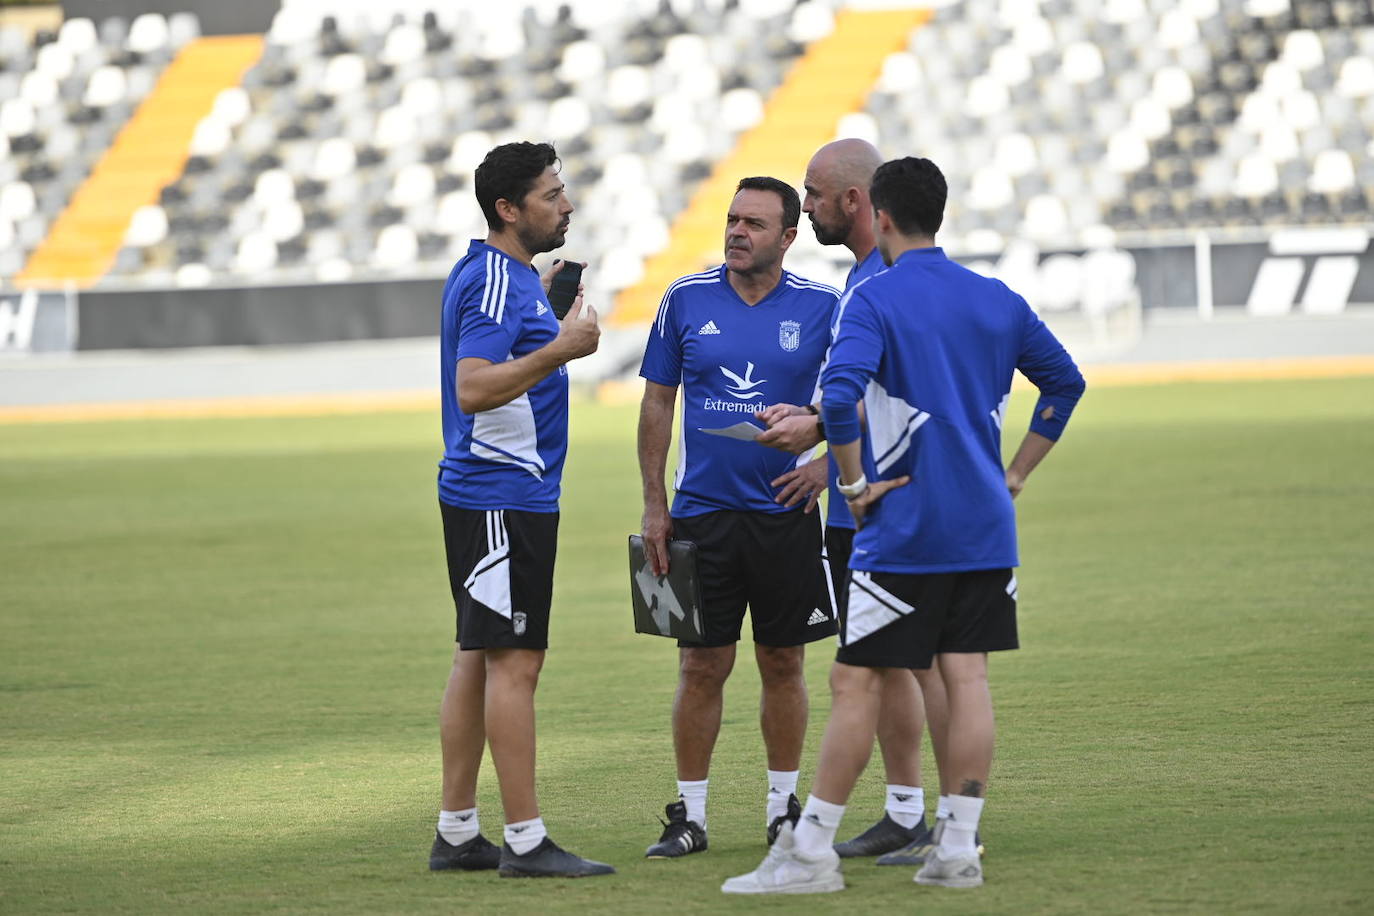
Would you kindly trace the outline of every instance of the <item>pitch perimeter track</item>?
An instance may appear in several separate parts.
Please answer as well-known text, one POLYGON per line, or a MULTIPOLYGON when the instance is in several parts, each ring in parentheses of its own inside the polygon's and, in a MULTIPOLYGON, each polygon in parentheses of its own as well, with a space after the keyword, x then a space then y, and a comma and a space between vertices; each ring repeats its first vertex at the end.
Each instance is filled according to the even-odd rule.
MULTIPOLYGON (((0 424, 63 423, 147 419, 235 418, 315 416, 401 411, 415 412, 438 409, 437 393, 425 389, 382 392, 154 400, 120 402, 0 407, 0 424)), ((1142 386, 1180 383, 1308 379, 1374 376, 1374 356, 1343 356, 1086 366, 1083 371, 1090 387, 1142 386)), ((639 385, 632 383, 604 383, 594 392, 584 392, 583 399, 619 403, 639 400, 639 385)), ((1029 387, 1029 383, 1018 375, 1015 388, 1029 387)))

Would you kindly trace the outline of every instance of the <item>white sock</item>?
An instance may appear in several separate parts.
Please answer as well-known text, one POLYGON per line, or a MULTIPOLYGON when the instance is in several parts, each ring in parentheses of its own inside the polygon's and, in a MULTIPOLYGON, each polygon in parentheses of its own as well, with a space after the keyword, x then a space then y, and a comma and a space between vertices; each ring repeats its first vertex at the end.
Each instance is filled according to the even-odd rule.
POLYGON ((939 797, 936 815, 937 822, 947 820, 950 814, 949 803, 950 796, 942 794, 939 797))
POLYGON ((520 822, 506 824, 504 830, 505 843, 518 855, 526 854, 538 846, 548 834, 541 816, 536 818, 520 822))
POLYGON ((437 830, 445 841, 452 845, 461 845, 476 836, 480 831, 479 821, 476 807, 458 811, 440 810, 437 830))
POLYGON ((778 771, 768 770, 767 774, 769 787, 766 802, 766 813, 765 826, 771 825, 776 818, 786 814, 789 797, 796 793, 799 771, 778 771))
POLYGON ((904 828, 911 829, 924 817, 924 795, 922 787, 888 784, 886 788, 885 811, 890 818, 904 828))
POLYGON ((837 830, 845 810, 845 806, 828 803, 810 794, 795 831, 796 849, 808 858, 816 858, 832 847, 837 830))
POLYGON ((704 779, 697 781, 687 781, 679 780, 677 784, 679 794, 686 806, 688 820, 692 821, 705 828, 706 824, 706 808, 709 779, 704 779))
POLYGON ((985 799, 978 797, 955 795, 949 799, 950 815, 946 821, 940 842, 941 852, 963 854, 976 853, 976 835, 985 799))

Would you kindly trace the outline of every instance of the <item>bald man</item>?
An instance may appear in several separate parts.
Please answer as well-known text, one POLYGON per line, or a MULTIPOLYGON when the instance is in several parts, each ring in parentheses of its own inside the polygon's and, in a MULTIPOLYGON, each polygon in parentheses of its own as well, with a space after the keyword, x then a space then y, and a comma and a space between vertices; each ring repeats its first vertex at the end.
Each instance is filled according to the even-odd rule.
MULTIPOLYGON (((885 680, 878 734, 886 778, 884 814, 871 828, 834 848, 841 858, 879 856, 881 865, 919 865, 934 841, 926 820, 919 751, 924 720, 929 722, 933 746, 942 777, 947 710, 944 686, 936 664, 931 669, 915 671, 915 677, 885 680)), ((883 159, 877 149, 865 140, 846 138, 823 145, 811 158, 805 175, 803 209, 811 222, 816 239, 823 245, 845 245, 856 260, 846 279, 846 292, 884 268, 875 238, 868 184, 883 159)), ((813 462, 778 479, 781 501, 812 500, 830 484, 824 544, 835 587, 842 634, 847 611, 849 567, 856 524, 843 496, 836 491, 837 470, 833 455, 825 463, 813 462)), ((816 409, 777 405, 759 415, 771 426, 758 442, 800 454, 823 440, 816 409)), ((944 801, 949 792, 942 782, 937 818, 946 813, 944 801)))

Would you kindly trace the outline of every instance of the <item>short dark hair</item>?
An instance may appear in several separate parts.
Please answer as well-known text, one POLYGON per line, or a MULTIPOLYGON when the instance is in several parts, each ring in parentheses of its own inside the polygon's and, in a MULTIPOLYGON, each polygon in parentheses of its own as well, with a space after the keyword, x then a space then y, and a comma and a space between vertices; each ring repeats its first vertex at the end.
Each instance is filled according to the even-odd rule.
POLYGON ((800 199, 795 189, 789 184, 775 178, 762 176, 743 178, 737 186, 736 193, 743 190, 759 190, 773 192, 780 196, 783 206, 783 228, 794 228, 798 226, 801 210, 800 199))
POLYGON ((556 165, 559 161, 554 146, 548 143, 514 142, 497 146, 490 150, 476 169, 474 179, 475 193, 490 230, 499 231, 505 227, 496 209, 496 202, 503 198, 519 207, 546 168, 556 165))
POLYGON ((899 231, 908 236, 921 235, 933 237, 941 226, 947 195, 947 183, 939 168, 932 161, 924 158, 907 157, 885 162, 875 171, 870 188, 870 199, 875 210, 885 210, 899 231))

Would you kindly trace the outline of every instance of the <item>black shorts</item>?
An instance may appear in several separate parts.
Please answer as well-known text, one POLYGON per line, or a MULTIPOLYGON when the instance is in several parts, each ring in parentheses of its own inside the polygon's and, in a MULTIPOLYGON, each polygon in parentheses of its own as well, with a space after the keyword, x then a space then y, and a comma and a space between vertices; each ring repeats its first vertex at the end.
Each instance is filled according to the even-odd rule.
POLYGON ((822 537, 819 515, 798 509, 779 513, 722 510, 673 520, 674 538, 696 542, 702 592, 704 641, 698 643, 679 641, 683 647, 713 647, 733 644, 740 639, 746 604, 750 613, 755 643, 768 647, 792 647, 834 635, 836 626, 829 572, 822 558, 822 537))
POLYGON ((1017 580, 1012 569, 914 575, 852 571, 847 605, 841 620, 841 646, 836 656, 837 662, 864 667, 929 668, 935 654, 988 652, 1018 648, 1016 617, 1017 580))
POLYGON ((854 529, 831 525, 827 525, 824 534, 824 545, 835 593, 837 613, 842 614, 847 603, 849 582, 849 565, 855 533, 854 529))
POLYGON ((498 648, 547 649, 559 514, 509 510, 469 510, 440 502, 450 583, 457 614, 457 641, 463 650, 498 648))

